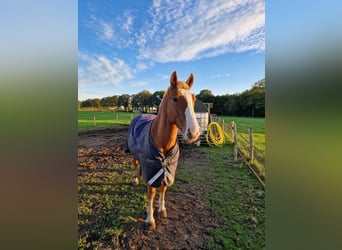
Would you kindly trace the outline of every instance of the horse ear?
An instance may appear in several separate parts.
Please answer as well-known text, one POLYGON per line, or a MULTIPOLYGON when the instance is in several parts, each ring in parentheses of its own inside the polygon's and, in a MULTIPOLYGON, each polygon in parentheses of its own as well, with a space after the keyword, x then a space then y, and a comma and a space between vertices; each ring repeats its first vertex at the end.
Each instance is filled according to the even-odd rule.
POLYGON ((192 73, 191 73, 186 82, 188 84, 189 88, 191 88, 194 82, 194 77, 192 73))
POLYGON ((170 81, 170 85, 175 88, 177 88, 177 85, 178 79, 176 71, 175 71, 171 74, 170 81))

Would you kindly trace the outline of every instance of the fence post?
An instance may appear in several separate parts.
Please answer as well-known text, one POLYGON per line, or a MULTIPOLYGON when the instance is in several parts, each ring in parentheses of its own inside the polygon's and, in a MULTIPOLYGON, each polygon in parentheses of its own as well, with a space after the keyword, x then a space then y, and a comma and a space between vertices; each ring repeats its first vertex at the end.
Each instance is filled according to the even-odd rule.
POLYGON ((232 142, 234 142, 234 123, 236 122, 232 121, 230 127, 230 137, 232 142))
POLYGON ((248 129, 249 133, 249 141, 250 145, 249 156, 251 162, 253 162, 254 158, 254 154, 253 139, 253 130, 251 126, 250 125, 248 129))
POLYGON ((237 134, 236 123, 234 122, 232 122, 233 130, 234 134, 233 139, 234 137, 234 160, 237 160, 238 147, 237 134))
POLYGON ((96 128, 96 118, 94 114, 94 125, 96 128))
POLYGON ((223 134, 225 131, 225 122, 223 118, 222 120, 222 128, 223 134))

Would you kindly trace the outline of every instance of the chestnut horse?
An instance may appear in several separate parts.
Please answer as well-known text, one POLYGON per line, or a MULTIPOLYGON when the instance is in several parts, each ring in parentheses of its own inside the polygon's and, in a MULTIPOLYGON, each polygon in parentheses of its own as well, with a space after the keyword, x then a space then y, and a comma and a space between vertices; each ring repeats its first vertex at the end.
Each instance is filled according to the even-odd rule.
POLYGON ((153 214, 154 212, 153 203, 156 193, 156 188, 159 187, 159 205, 158 212, 166 219, 167 213, 165 206, 165 194, 167 187, 173 184, 179 156, 179 148, 177 140, 177 134, 179 129, 181 131, 184 141, 188 143, 196 141, 199 137, 200 131, 194 111, 195 96, 190 91, 194 81, 193 73, 189 77, 185 82, 178 80, 177 73, 173 72, 170 78, 170 85, 164 95, 159 107, 159 111, 157 115, 142 115, 138 116, 133 119, 129 128, 127 144, 129 150, 134 156, 133 162, 136 170, 135 175, 132 181, 133 186, 139 183, 138 177, 142 174, 147 185, 147 217, 146 222, 151 229, 155 229, 156 225, 153 214))

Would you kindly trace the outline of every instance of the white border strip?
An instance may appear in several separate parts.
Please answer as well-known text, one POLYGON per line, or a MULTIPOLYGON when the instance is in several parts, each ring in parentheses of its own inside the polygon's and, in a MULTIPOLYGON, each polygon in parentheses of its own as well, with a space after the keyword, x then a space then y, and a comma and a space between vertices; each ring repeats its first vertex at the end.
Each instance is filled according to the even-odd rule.
POLYGON ((151 186, 156 180, 158 178, 164 173, 164 169, 163 168, 159 170, 147 183, 147 184, 151 186))

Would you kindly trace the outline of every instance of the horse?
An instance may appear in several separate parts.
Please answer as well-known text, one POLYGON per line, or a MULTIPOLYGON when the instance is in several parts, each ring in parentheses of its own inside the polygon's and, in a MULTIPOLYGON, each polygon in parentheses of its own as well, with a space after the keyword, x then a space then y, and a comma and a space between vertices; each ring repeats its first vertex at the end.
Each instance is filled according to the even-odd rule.
POLYGON ((154 212, 153 203, 156 193, 156 188, 159 188, 158 214, 165 218, 167 217, 167 211, 165 205, 165 195, 167 188, 173 185, 179 157, 179 147, 177 139, 178 130, 181 132, 183 139, 186 143, 191 143, 197 140, 200 133, 200 129, 194 111, 195 95, 189 92, 194 82, 194 77, 192 73, 185 82, 178 80, 176 70, 171 75, 170 80, 170 84, 161 101, 157 115, 151 114, 144 114, 136 117, 132 120, 128 130, 127 144, 129 152, 133 153, 133 164, 135 168, 135 174, 131 182, 135 186, 139 184, 138 177, 142 175, 147 185, 147 214, 146 223, 150 229, 156 229, 156 224, 153 214, 154 212))

